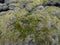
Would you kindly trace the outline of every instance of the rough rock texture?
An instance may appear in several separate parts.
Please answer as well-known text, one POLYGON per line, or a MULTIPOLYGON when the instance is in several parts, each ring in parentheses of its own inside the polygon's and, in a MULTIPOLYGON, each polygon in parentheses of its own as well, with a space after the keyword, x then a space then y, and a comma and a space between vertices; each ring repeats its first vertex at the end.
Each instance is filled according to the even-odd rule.
POLYGON ((0 0, 0 45, 60 45, 60 0, 0 0))

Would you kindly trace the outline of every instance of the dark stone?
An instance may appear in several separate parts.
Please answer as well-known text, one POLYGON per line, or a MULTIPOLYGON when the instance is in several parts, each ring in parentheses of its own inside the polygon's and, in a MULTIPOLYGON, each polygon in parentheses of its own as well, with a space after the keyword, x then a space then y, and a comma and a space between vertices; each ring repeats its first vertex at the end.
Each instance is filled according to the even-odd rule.
POLYGON ((55 3, 54 6, 59 7, 60 7, 60 3, 55 3))
POLYGON ((0 3, 4 3, 6 1, 4 0, 0 0, 0 3))
POLYGON ((0 12, 7 11, 9 10, 9 7, 6 5, 2 5, 0 8, 0 12))
POLYGON ((8 9, 10 8, 5 8, 4 10, 3 7, 0 11, 1 12, 10 10, 8 9))
POLYGON ((43 6, 53 6, 60 7, 60 3, 56 3, 52 4, 50 3, 48 3, 43 6))

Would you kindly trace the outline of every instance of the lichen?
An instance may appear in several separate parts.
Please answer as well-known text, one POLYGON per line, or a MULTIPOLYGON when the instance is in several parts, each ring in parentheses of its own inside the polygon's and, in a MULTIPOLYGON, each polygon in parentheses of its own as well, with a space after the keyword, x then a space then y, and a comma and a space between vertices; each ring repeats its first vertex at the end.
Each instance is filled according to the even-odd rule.
MULTIPOLYGON (((23 44, 25 45, 27 42, 28 45, 32 43, 34 44, 32 45, 47 45, 50 44, 51 45, 58 44, 56 45, 60 44, 60 8, 55 6, 46 6, 42 4, 46 4, 47 2, 47 0, 11 0, 8 2, 9 3, 8 7, 9 5, 9 10, 0 12, 0 45, 2 45, 5 40, 5 43, 8 45, 10 45, 7 43, 15 44, 16 43, 20 45, 24 45, 23 44)), ((5 3, 3 4, 1 5, 3 6, 5 3)), ((6 3, 7 4, 7 1, 6 3)))

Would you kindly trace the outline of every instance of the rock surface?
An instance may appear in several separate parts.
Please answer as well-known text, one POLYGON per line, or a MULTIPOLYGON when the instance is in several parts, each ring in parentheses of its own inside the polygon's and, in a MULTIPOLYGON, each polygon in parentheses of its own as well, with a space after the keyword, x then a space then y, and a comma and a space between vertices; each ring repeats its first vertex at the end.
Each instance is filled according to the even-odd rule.
POLYGON ((60 0, 0 0, 0 45, 60 45, 60 0))

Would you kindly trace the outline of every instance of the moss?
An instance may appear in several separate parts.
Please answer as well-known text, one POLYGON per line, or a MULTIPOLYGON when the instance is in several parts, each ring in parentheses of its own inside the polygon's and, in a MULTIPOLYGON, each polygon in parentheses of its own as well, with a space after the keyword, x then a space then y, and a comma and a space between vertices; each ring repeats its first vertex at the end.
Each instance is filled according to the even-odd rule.
MULTIPOLYGON (((58 36, 60 35, 60 8, 53 6, 47 6, 42 8, 44 9, 40 9, 36 8, 35 6, 39 4, 45 3, 47 1, 45 0, 33 0, 33 2, 26 4, 26 7, 22 8, 21 9, 22 4, 20 2, 24 1, 25 3, 23 5, 27 2, 31 2, 28 0, 17 0, 17 2, 11 4, 13 5, 17 7, 18 7, 18 11, 17 8, 15 12, 15 10, 10 10, 3 13, 4 12, 0 12, 0 16, 1 14, 0 19, 0 29, 2 32, 1 36, 0 34, 1 40, 3 39, 7 39, 11 41, 10 42, 14 43, 15 42, 21 41, 21 40, 25 41, 25 40, 29 35, 33 35, 32 39, 33 37, 33 41, 34 39, 37 44, 38 45, 38 44, 47 45, 46 42, 47 44, 47 42, 51 44, 49 45, 52 45, 52 37, 53 35, 58 36), (28 8, 28 6, 30 10, 34 8, 35 7, 35 9, 29 12, 29 10, 28 12, 26 8, 28 8), (11 19, 12 18, 14 19, 11 19)), ((60 42, 60 37, 58 37, 58 38, 60 42)))

